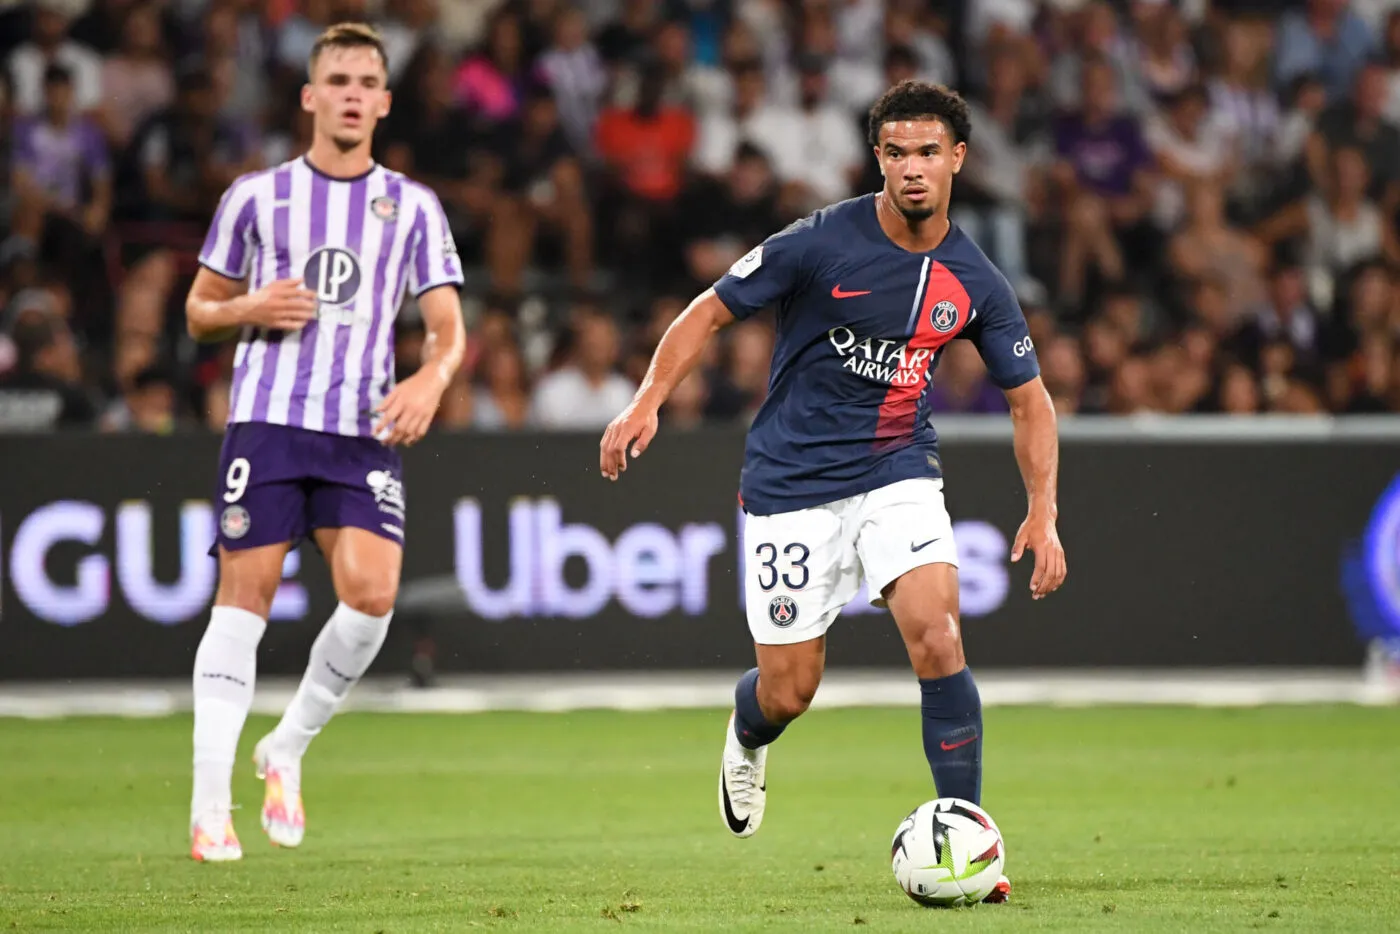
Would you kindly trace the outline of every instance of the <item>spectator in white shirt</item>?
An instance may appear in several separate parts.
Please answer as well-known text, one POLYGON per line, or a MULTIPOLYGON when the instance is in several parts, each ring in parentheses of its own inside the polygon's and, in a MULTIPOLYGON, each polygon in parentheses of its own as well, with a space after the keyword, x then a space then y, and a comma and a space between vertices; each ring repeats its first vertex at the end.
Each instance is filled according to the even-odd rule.
POLYGON ((735 75, 735 107, 731 114, 712 114, 702 122, 695 157, 696 168, 705 173, 719 177, 730 170, 739 143, 746 140, 765 153, 786 189, 784 200, 791 213, 801 214, 847 197, 862 167, 863 151, 861 138, 848 113, 828 100, 825 61, 805 56, 800 63, 801 77, 799 88, 800 106, 791 108, 767 100, 763 74, 757 63, 741 66, 735 75))
POLYGON ((1039 131, 1043 129, 1026 103, 1027 74, 1019 52, 1003 44, 988 51, 986 102, 969 102, 973 131, 970 156, 964 163, 958 201, 953 210, 954 221, 992 257, 1015 290, 1031 289, 1026 254, 1027 204, 1041 164, 1049 162, 1048 142, 1039 131))
POLYGON ((1233 174, 1238 162, 1236 139, 1231 126, 1222 123, 1218 113, 1209 111, 1206 91, 1198 85, 1192 85, 1167 101, 1164 113, 1149 120, 1145 130, 1145 139, 1157 160, 1161 173, 1156 195, 1154 219, 1163 231, 1172 231, 1186 215, 1186 186, 1193 183, 1224 184, 1233 174))
POLYGON ((616 370, 620 349, 618 332, 612 317, 591 307, 576 314, 572 330, 573 339, 567 363, 540 380, 535 393, 531 416, 532 423, 538 427, 556 430, 602 429, 631 402, 636 386, 616 370))
POLYGON ((699 119, 713 113, 723 113, 731 107, 734 97, 733 71, 740 63, 761 62, 761 47, 757 38, 747 24, 742 19, 734 19, 724 34, 719 62, 712 64, 697 63, 693 68, 692 88, 694 92, 694 110, 699 119))
POLYGON ((607 72, 598 51, 589 38, 587 18, 581 10, 570 7, 561 11, 555 20, 552 46, 540 57, 539 68, 554 95, 558 108, 560 122, 575 151, 584 155, 591 154, 593 130, 608 80, 607 72))
POLYGON ((864 152, 861 138, 847 110, 832 102, 827 62, 817 57, 804 57, 799 63, 799 107, 792 115, 792 128, 780 153, 771 154, 781 181, 797 187, 798 209, 805 212, 848 197, 862 167, 864 152))
POLYGON ((438 20, 439 14, 438 0, 386 0, 384 7, 385 18, 378 25, 388 58, 389 78, 391 87, 397 84, 422 43, 428 38, 438 20))
POLYGON ((102 101, 101 76, 102 64, 99 56, 90 49, 69 39, 67 35, 74 14, 80 12, 81 0, 39 0, 35 7, 31 40, 18 48, 11 55, 8 65, 14 85, 14 104, 16 112, 22 115, 33 115, 42 110, 44 103, 44 74, 50 65, 62 66, 73 78, 73 105, 80 114, 94 110, 102 101))
MULTIPOLYGON (((804 58, 825 60, 824 70, 830 79, 829 102, 846 109, 848 115, 856 113, 859 108, 882 93, 879 51, 872 57, 849 57, 839 55, 840 41, 837 30, 837 20, 821 5, 807 5, 801 19, 796 59, 799 82, 804 58)), ((911 42, 917 44, 924 33, 916 29, 916 21, 911 17, 898 21, 899 35, 905 35, 904 25, 911 42)), ((886 10, 885 27, 889 30, 896 15, 893 10, 886 10)), ((796 89, 799 101, 802 93, 800 82, 796 89)))
POLYGON ((974 47, 981 48, 995 32, 995 38, 1005 41, 1009 36, 1024 36, 1031 33, 1038 10, 1037 0, 970 0, 967 10, 964 30, 965 36, 974 47))
POLYGON ((730 71, 733 88, 732 102, 727 111, 712 111, 702 117, 692 158, 695 168, 702 173, 718 177, 725 175, 732 165, 739 142, 746 140, 760 148, 776 166, 774 151, 789 147, 786 136, 793 118, 792 110, 772 102, 768 96, 764 72, 757 60, 735 62, 730 71))

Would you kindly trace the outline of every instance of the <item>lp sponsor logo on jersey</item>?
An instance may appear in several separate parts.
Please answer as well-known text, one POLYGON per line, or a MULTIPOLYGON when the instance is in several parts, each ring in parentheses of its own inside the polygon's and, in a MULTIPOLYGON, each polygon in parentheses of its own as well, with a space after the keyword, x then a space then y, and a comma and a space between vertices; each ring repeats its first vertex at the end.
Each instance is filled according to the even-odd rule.
POLYGON ((314 290, 320 302, 334 306, 345 306, 354 300, 361 283, 361 274, 358 259, 352 252, 338 247, 323 247, 311 253, 307 260, 303 274, 306 285, 314 290))
POLYGON ((1030 336, 1026 336, 1012 345, 1012 351, 1016 357, 1023 357, 1034 350, 1034 346, 1030 336))
POLYGON ((883 338, 859 337, 849 328, 842 326, 829 330, 829 340, 842 360, 842 367, 865 379, 889 385, 902 386, 916 385, 923 380, 931 350, 923 348, 910 349, 903 341, 883 338))

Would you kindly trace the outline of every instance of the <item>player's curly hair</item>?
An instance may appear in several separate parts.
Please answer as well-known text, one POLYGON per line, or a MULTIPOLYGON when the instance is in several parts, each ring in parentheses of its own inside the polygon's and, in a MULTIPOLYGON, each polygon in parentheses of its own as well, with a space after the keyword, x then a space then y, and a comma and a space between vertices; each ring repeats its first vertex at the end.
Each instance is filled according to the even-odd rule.
POLYGON ((868 142, 873 147, 879 146, 879 130, 886 122, 893 121, 939 119, 951 130, 955 143, 969 141, 971 131, 971 121, 967 103, 957 92, 941 85, 915 80, 907 80, 890 88, 871 107, 868 120, 868 142))

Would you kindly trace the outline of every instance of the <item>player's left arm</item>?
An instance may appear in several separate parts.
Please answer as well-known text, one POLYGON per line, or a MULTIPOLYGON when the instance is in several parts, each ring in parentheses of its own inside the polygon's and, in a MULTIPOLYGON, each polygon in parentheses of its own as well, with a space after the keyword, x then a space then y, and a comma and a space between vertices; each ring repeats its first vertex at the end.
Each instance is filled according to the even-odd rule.
POLYGON ((379 417, 372 431, 388 446, 402 444, 410 446, 422 438, 432 424, 442 397, 460 365, 465 351, 466 339, 459 293, 455 287, 442 286, 420 295, 419 304, 426 330, 423 362, 419 370, 393 388, 376 409, 379 417))
POLYGON ((413 255, 409 264, 409 283, 418 302, 427 332, 422 365, 415 374, 393 388, 376 408, 378 417, 373 427, 373 435, 389 446, 414 444, 425 435, 435 416, 442 397, 462 362, 466 344, 465 330, 458 287, 464 282, 461 267, 450 228, 437 197, 424 187, 420 204, 413 215, 414 237, 413 255))
POLYGON ((1039 375, 1005 392, 1010 406, 1013 425, 1015 454, 1028 496, 1028 513, 1017 533, 1011 556, 1013 562, 1019 561, 1027 547, 1035 554, 1035 564, 1030 583, 1033 599, 1040 599, 1059 588, 1068 574, 1065 553, 1057 531, 1058 508, 1057 503, 1058 455, 1057 419, 1053 404, 1039 375))
POLYGON ((972 323, 969 335, 986 364, 991 380, 1005 392, 1010 408, 1014 434, 1014 450, 1028 497, 1028 514, 1017 533, 1010 558, 1017 562, 1028 547, 1035 555, 1035 565, 1029 586, 1034 599, 1040 599, 1058 589, 1067 575, 1065 554, 1057 530, 1058 433, 1056 412, 1040 375, 1038 362, 1024 315, 1007 282, 998 275, 990 294, 978 307, 979 318, 972 323))

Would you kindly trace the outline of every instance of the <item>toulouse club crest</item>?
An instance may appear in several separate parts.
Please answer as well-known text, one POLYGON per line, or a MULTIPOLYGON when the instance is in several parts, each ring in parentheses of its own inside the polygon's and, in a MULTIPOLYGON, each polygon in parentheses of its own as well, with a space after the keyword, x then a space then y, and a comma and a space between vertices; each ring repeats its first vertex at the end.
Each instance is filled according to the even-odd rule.
POLYGON ((233 504, 226 507, 223 511, 220 518, 220 528, 226 538, 233 540, 241 539, 250 531, 251 522, 250 515, 246 508, 238 504, 233 504))
POLYGON ((371 213, 378 219, 387 223, 396 220, 398 215, 398 203, 393 197, 381 196, 373 199, 370 204, 371 213))
POLYGON ((960 313, 957 307, 953 302, 945 300, 937 303, 931 311, 931 323, 934 329, 941 333, 948 333, 956 328, 960 319, 960 313))

